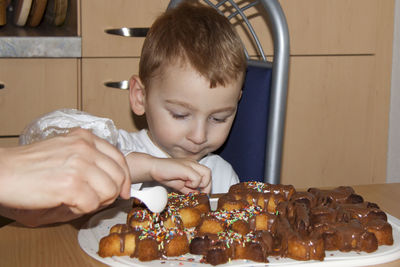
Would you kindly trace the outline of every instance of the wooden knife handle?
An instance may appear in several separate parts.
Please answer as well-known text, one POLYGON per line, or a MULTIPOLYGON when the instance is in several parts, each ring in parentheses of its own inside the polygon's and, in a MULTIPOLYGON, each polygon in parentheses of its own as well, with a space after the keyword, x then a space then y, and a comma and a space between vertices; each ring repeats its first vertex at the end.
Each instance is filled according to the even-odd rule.
POLYGON ((39 25, 41 21, 45 11, 47 4, 47 0, 33 0, 33 1, 28 19, 27 24, 27 25, 31 27, 35 27, 39 25))
POLYGON ((51 25, 57 26, 61 26, 65 21, 67 15, 68 7, 68 0, 48 0, 48 4, 46 9, 45 18, 46 22, 50 24, 51 25))

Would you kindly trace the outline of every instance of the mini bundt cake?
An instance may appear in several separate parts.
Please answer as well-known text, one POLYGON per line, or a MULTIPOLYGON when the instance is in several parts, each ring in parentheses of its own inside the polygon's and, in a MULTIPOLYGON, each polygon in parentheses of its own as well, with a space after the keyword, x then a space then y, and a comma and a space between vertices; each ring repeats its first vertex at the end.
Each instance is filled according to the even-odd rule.
POLYGON ((228 194, 222 197, 218 201, 218 209, 233 210, 237 209, 241 209, 249 205, 256 205, 260 207, 265 211, 272 213, 276 213, 276 209, 280 202, 287 201, 295 192, 294 186, 288 185, 277 185, 269 184, 258 182, 244 182, 238 184, 232 185, 229 190, 228 194))

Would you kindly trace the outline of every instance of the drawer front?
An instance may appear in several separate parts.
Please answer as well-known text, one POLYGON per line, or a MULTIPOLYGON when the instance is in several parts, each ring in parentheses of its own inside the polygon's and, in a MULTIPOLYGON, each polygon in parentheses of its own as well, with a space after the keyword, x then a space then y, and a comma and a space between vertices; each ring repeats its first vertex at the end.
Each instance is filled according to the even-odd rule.
POLYGON ((156 17, 160 15, 166 8, 169 2, 168 0, 112 0, 86 0, 82 2, 82 53, 83 57, 111 57, 134 56, 139 56, 144 39, 143 37, 127 37, 109 34, 105 33, 105 30, 112 29, 139 27, 139 28, 150 27, 156 17))
POLYGON ((135 131, 144 127, 144 117, 136 117, 131 111, 129 101, 129 90, 122 90, 106 86, 105 83, 110 82, 115 82, 127 80, 134 74, 138 74, 138 67, 139 59, 133 58, 122 58, 118 59, 112 58, 106 59, 82 59, 82 110, 98 116, 110 118, 113 120, 117 127, 130 131, 135 131))
POLYGON ((0 135, 19 135, 25 126, 31 121, 41 115, 56 109, 68 107, 71 108, 77 108, 77 93, 78 79, 77 75, 78 59, 0 59, 0 83, 4 84, 4 88, 0 90, 0 135))
MULTIPOLYGON (((378 0, 281 0, 280 2, 288 23, 290 42, 290 51, 292 55, 357 54, 375 54, 378 5, 378 0)), ((271 33, 267 25, 268 21, 266 12, 262 9, 253 7, 245 11, 259 38, 264 50, 267 55, 273 55, 273 47, 271 33)), ((243 28, 243 24, 238 19, 233 19, 231 23, 234 23, 246 46, 250 55, 255 55, 256 51, 251 43, 249 35, 243 28)))

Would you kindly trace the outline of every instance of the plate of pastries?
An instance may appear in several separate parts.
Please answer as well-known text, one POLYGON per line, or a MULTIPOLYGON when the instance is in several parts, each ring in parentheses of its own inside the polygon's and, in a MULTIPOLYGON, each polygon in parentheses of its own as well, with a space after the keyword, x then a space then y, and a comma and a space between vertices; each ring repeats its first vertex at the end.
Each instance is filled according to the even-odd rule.
POLYGON ((78 240, 81 247, 88 255, 110 266, 243 266, 292 266, 297 265, 328 266, 358 266, 383 263, 400 258, 400 220, 382 211, 376 203, 369 202, 355 192, 352 187, 342 186, 329 190, 310 188, 306 191, 298 191, 291 185, 276 185, 258 182, 243 182, 230 187, 229 192, 217 198, 209 198, 206 194, 198 193, 183 194, 169 193, 167 207, 160 213, 152 213, 141 203, 135 200, 128 205, 105 210, 93 216, 79 231, 78 240))

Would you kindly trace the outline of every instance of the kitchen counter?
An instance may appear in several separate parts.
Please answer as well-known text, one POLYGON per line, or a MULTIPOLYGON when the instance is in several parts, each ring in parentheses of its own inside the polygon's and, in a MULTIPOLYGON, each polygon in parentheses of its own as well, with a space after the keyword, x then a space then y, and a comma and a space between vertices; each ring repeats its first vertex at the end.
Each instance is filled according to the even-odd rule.
POLYGON ((2 36, 0 39, 0 57, 14 57, 18 58, 41 57, 77 58, 81 58, 81 37, 77 36, 52 36, 48 37, 28 36, 18 37, 2 36))

